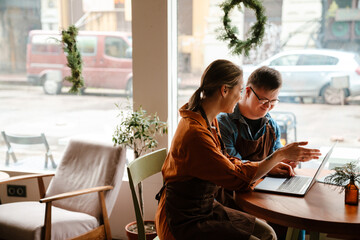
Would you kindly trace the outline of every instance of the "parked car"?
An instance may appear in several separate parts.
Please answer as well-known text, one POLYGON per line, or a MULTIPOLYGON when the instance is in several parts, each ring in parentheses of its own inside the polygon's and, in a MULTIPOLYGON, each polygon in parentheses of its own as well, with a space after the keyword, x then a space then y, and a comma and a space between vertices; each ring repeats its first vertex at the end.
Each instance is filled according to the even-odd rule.
MULTIPOLYGON (((81 54, 83 62, 83 74, 85 87, 120 89, 126 89, 131 95, 132 87, 132 41, 130 33, 118 32, 106 32, 84 31, 79 31, 77 38, 77 44, 81 54)), ((26 65, 28 81, 36 85, 42 85, 45 93, 50 94, 59 94, 63 85, 71 86, 68 82, 62 80, 63 78, 70 75, 70 70, 67 66, 67 61, 60 42, 61 36, 59 31, 31 30, 29 34, 27 48, 27 63, 26 65)))
POLYGON ((244 79, 246 80, 253 70, 261 66, 268 66, 276 69, 281 72, 283 80, 283 85, 279 95, 281 97, 309 97, 315 99, 321 97, 327 104, 339 104, 345 97, 360 95, 360 56, 356 53, 324 49, 301 49, 303 50, 284 51, 273 56, 256 66, 244 65, 244 79))

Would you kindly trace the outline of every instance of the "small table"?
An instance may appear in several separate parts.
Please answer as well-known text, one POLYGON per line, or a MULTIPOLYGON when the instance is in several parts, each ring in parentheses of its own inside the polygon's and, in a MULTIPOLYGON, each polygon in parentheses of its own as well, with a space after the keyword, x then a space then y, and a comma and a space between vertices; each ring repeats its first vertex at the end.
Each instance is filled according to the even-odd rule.
MULTIPOLYGON (((245 211, 255 216, 266 220, 275 223, 292 228, 303 229, 313 232, 317 232, 348 236, 360 236, 360 212, 358 206, 345 205, 344 200, 344 191, 340 194, 338 189, 334 189, 334 186, 316 182, 304 197, 298 197, 276 194, 252 191, 244 193, 236 193, 235 198, 238 205, 245 211)), ((318 238, 318 234, 313 234, 313 237, 318 238)))
POLYGON ((0 171, 0 180, 3 179, 9 178, 10 177, 9 174, 8 174, 4 172, 0 171))

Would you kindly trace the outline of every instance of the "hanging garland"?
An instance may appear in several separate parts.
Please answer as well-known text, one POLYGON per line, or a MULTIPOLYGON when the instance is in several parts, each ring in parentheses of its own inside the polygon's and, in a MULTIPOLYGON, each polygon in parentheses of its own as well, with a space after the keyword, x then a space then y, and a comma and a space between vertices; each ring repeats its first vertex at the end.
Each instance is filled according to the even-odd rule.
POLYGON ((224 29, 222 29, 220 34, 219 39, 225 41, 230 41, 228 47, 233 55, 241 55, 243 51, 247 57, 251 48, 259 45, 262 41, 264 35, 267 18, 264 14, 264 8, 260 0, 227 0, 220 5, 220 6, 224 12, 224 16, 222 19, 224 29), (244 41, 239 40, 236 35, 238 31, 237 27, 231 25, 231 19, 229 18, 229 14, 236 5, 240 11, 241 9, 240 3, 244 3, 244 7, 249 8, 254 10, 256 15, 257 21, 250 29, 251 37, 244 41))
POLYGON ((72 88, 68 91, 77 94, 84 85, 84 81, 82 75, 82 62, 81 55, 77 47, 76 37, 78 34, 78 30, 74 25, 70 26, 69 26, 68 30, 62 30, 61 35, 62 33, 62 37, 61 41, 63 45, 63 49, 67 54, 66 59, 67 57, 67 65, 71 70, 71 76, 66 76, 65 79, 71 83, 72 83, 72 88))

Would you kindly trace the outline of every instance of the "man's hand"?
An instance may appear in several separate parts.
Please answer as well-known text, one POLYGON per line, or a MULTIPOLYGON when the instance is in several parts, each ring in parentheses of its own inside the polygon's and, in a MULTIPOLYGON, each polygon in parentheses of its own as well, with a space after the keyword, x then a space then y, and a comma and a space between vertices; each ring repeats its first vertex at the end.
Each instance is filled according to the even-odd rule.
POLYGON ((279 162, 275 167, 270 170, 268 174, 271 176, 278 177, 288 177, 295 176, 295 173, 292 166, 286 163, 282 162, 279 162))
POLYGON ((298 164, 298 162, 296 162, 288 160, 284 160, 281 162, 288 164, 289 165, 294 169, 298 164))

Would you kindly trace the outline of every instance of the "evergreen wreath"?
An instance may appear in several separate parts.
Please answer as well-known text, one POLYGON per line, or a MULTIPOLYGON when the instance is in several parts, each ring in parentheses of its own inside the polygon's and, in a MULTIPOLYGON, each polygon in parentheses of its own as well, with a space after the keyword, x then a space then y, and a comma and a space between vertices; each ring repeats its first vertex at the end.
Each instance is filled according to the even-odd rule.
POLYGON ((244 51, 245 56, 249 56, 249 52, 252 47, 255 47, 261 44, 264 35, 267 18, 264 14, 264 8, 260 0, 227 0, 220 5, 220 7, 224 12, 224 16, 222 19, 224 29, 220 29, 221 33, 220 34, 219 39, 225 41, 230 41, 228 47, 233 55, 241 55, 244 51), (231 25, 231 19, 229 18, 229 14, 236 5, 240 11, 241 9, 240 3, 243 3, 246 8, 250 8, 254 10, 256 15, 257 21, 250 29, 251 37, 244 41, 239 40, 236 35, 238 31, 237 27, 231 25))
POLYGON ((65 76, 67 77, 63 78, 73 84, 69 92, 74 93, 78 93, 80 89, 84 86, 84 81, 82 75, 82 62, 81 55, 77 47, 76 37, 78 34, 78 30, 74 25, 70 25, 72 26, 69 26, 68 30, 62 30, 61 32, 62 36, 61 41, 63 45, 63 49, 67 54, 67 65, 71 70, 71 76, 65 76))

